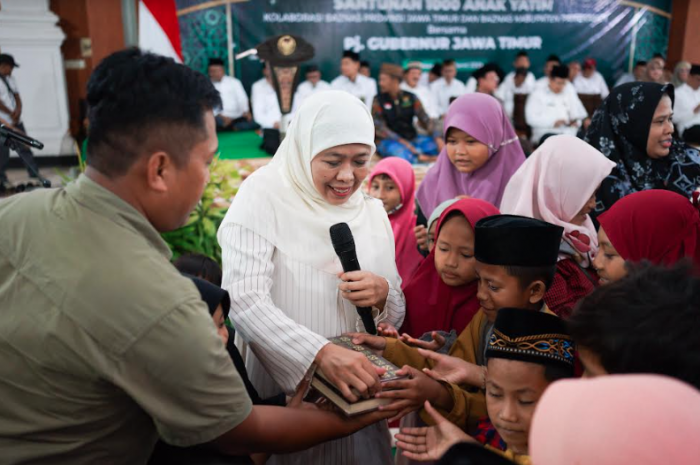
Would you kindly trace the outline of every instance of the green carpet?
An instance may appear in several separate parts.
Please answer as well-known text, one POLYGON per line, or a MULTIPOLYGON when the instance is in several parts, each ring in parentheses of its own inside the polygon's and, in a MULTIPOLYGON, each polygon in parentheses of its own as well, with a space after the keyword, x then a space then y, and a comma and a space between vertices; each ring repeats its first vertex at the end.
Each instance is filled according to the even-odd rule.
MULTIPOLYGON (((268 154, 259 148, 263 139, 254 131, 245 131, 243 132, 228 132, 218 133, 220 159, 229 159, 234 160, 241 159, 260 158, 271 157, 268 154)), ((87 148, 87 140, 85 140, 82 149, 81 156, 84 162, 87 148)))
POLYGON ((218 134, 220 157, 222 159, 245 159, 271 157, 268 154, 259 148, 263 139, 254 131, 246 131, 244 132, 224 132, 218 134))

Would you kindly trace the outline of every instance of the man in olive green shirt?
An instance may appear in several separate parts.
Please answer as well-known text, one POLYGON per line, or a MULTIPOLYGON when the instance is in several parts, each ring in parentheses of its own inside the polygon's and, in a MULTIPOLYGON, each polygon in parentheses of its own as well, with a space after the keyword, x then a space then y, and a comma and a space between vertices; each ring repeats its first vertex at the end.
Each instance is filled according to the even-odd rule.
POLYGON ((239 454, 260 451, 289 452, 353 432, 392 413, 347 420, 327 411, 253 406, 195 286, 170 264, 170 250, 158 233, 182 226, 202 194, 217 146, 213 108, 221 104, 217 92, 205 76, 163 57, 129 49, 109 56, 96 68, 87 87, 90 109, 90 137, 86 173, 66 188, 19 195, 0 202, 0 463, 101 464, 145 464, 158 437, 175 446, 210 443, 224 453, 239 454))

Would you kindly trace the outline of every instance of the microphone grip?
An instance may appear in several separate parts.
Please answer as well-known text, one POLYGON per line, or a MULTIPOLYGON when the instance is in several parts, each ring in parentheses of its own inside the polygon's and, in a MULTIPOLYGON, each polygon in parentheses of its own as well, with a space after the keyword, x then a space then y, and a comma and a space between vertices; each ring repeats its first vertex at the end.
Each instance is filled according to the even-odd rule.
MULTIPOLYGON (((360 271, 361 269, 354 249, 345 251, 338 252, 338 256, 341 262, 344 272, 360 271)), ((368 307, 356 307, 358 313, 362 321, 365 328, 366 332, 372 335, 377 335, 377 330, 372 314, 372 309, 368 307)))

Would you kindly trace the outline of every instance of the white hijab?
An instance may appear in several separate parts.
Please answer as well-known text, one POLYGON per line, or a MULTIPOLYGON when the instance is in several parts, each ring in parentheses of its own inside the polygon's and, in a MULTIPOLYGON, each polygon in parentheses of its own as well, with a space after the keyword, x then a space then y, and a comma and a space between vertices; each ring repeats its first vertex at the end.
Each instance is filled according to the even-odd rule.
POLYGON ((328 203, 317 190, 312 179, 311 161, 319 153, 331 147, 349 144, 364 144, 375 150, 374 139, 375 131, 372 117, 367 108, 358 98, 341 91, 327 91, 309 96, 294 116, 284 139, 270 164, 257 170, 242 184, 221 226, 233 223, 245 227, 270 242, 281 252, 291 258, 323 271, 335 274, 342 271, 330 238, 329 229, 334 224, 344 222, 348 224, 353 234, 359 261, 362 268, 386 278, 396 286, 401 286, 395 263, 393 233, 386 213, 381 202, 368 196, 359 189, 344 203, 336 206, 328 203))

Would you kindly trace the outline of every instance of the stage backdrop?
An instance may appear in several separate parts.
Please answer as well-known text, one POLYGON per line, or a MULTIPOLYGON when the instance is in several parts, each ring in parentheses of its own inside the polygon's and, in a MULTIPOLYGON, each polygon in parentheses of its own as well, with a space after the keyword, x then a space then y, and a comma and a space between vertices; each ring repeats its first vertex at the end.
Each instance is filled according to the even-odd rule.
POLYGON ((531 57, 532 69, 539 77, 546 56, 553 53, 568 61, 594 57, 598 62, 598 68, 609 81, 630 68, 634 60, 649 59, 655 53, 666 53, 671 13, 671 0, 620 1, 608 0, 230 0, 218 1, 176 0, 181 31, 184 62, 197 69, 205 70, 208 57, 217 56, 225 59, 231 73, 242 79, 247 88, 260 76, 260 64, 256 59, 246 58, 232 63, 232 56, 253 47, 271 36, 284 33, 301 35, 316 47, 315 63, 321 67, 325 79, 330 80, 339 73, 339 61, 343 49, 351 49, 360 53, 362 59, 370 62, 375 76, 382 62, 404 63, 419 59, 427 70, 432 63, 451 58, 457 60, 460 79, 466 79, 472 71, 487 62, 497 62, 508 72, 515 54, 520 50, 527 50, 531 57))

